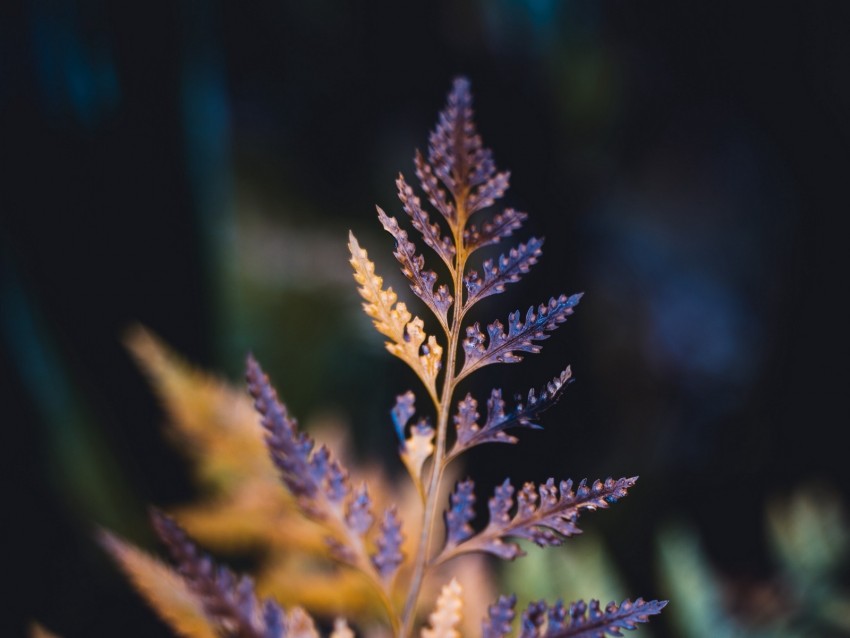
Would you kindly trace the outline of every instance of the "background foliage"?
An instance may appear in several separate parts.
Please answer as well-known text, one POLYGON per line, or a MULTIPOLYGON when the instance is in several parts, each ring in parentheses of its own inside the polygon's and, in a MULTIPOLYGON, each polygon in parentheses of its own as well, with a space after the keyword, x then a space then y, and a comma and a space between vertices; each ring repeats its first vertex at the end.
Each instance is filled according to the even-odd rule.
MULTIPOLYGON (((564 433, 562 446, 524 441, 525 468, 509 457, 515 476, 640 474, 640 490, 591 526, 606 547, 586 551, 632 591, 675 600, 677 584, 664 580, 656 540, 681 531, 662 547, 712 571, 732 635, 740 620, 769 632, 813 590, 806 583, 828 562, 831 582, 847 582, 831 514, 847 504, 846 448, 837 442, 847 378, 846 248, 836 223, 850 208, 846 181, 850 171, 850 8, 827 1, 770 8, 754 3, 649 3, 518 0, 420 3, 360 2, 147 3, 136 7, 93 1, 50 0, 5 6, 0 24, 0 126, 4 163, 0 186, 0 362, 2 371, 5 528, 10 529, 6 607, 15 633, 32 617, 63 635, 157 635, 162 629, 93 542, 93 524, 104 524, 140 544, 151 543, 144 507, 184 503, 195 495, 188 466, 162 434, 163 411, 121 341, 126 328, 140 321, 190 360, 238 381, 246 351, 260 352, 286 401, 304 421, 347 423, 361 457, 393 459, 395 443, 387 415, 391 399, 414 382, 377 344, 351 282, 344 245, 349 227, 371 245, 391 245, 373 219, 373 204, 394 207, 393 177, 424 139, 452 76, 466 74, 475 86, 478 126, 501 165, 514 171, 509 203, 532 213, 527 231, 547 238, 547 252, 523 291, 508 291, 517 308, 562 287, 587 293, 569 331, 540 354, 537 370, 570 362, 577 381, 547 417, 547 431, 564 433), (833 555, 788 562, 812 534, 828 535, 833 555), (811 484, 836 507, 826 512, 785 498, 811 484)), ((506 451, 489 449, 468 459, 482 488, 502 478, 506 451)), ((656 635, 678 635, 673 604, 652 629, 656 635)), ((516 386, 493 371, 478 389, 516 386)), ((831 623, 817 635, 848 635, 831 623)))

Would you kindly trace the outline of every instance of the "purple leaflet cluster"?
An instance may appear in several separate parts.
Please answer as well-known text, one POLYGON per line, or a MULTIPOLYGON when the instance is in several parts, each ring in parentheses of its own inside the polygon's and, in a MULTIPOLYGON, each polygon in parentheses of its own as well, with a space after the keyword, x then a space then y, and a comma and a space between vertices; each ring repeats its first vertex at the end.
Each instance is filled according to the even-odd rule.
POLYGON ((488 337, 483 334, 478 323, 466 329, 466 337, 463 344, 465 359, 459 378, 483 366, 495 363, 514 363, 522 360, 518 352, 538 353, 542 347, 533 342, 549 338, 547 332, 552 331, 564 322, 571 315, 582 296, 582 292, 570 296, 562 295, 557 298, 551 298, 547 304, 541 304, 535 313, 535 307, 528 308, 524 321, 521 321, 519 311, 509 314, 508 333, 505 332, 503 324, 498 320, 487 326, 488 337))
POLYGON ((519 638, 539 638, 546 618, 547 604, 542 600, 530 603, 522 614, 521 619, 519 638))
POLYGON ((243 576, 239 578, 223 566, 216 566, 208 556, 199 551, 175 521, 155 508, 151 513, 153 526, 158 536, 167 547, 190 589, 200 598, 206 614, 224 629, 228 635, 237 638, 282 638, 286 635, 283 610, 272 600, 268 598, 262 605, 257 599, 251 579, 243 576))
MULTIPOLYGON (((622 636, 621 629, 632 630, 640 623, 648 622, 650 616, 659 614, 668 601, 646 601, 639 598, 634 601, 626 599, 619 605, 611 601, 603 610, 598 600, 591 600, 588 604, 581 600, 572 603, 567 607, 560 600, 550 607, 544 600, 530 603, 522 615, 519 638, 603 638, 607 636, 622 636)), ((497 602, 488 608, 488 614, 483 623, 482 638, 505 638, 510 631, 515 612, 516 597, 501 596, 497 602)))
POLYGON ((516 443, 516 437, 506 434, 505 430, 512 427, 541 428, 535 422, 541 413, 555 404, 560 398, 565 387, 571 380, 571 369, 568 367, 554 378, 537 394, 533 388, 528 393, 525 403, 517 396, 518 403, 512 411, 505 413, 505 404, 501 389, 493 389, 487 403, 487 417, 483 426, 478 426, 477 402, 468 394, 464 400, 459 403, 457 414, 454 418, 457 434, 456 442, 449 456, 453 457, 474 446, 485 443, 516 443))
POLYGON ((467 296, 465 308, 491 295, 504 292, 506 285, 510 283, 516 283, 538 260, 542 252, 541 248, 543 243, 542 239, 531 237, 528 242, 510 249, 507 255, 503 254, 495 261, 491 259, 486 260, 483 265, 483 280, 474 269, 463 278, 467 291, 467 296))
POLYGON ((384 515, 379 527, 379 534, 376 540, 377 551, 372 558, 373 564, 378 572, 385 581, 391 579, 403 561, 404 557, 401 548, 404 539, 401 529, 401 523, 395 507, 385 509, 384 515))
POLYGON ((512 625, 515 615, 514 609, 516 605, 517 599, 516 595, 507 596, 501 595, 495 604, 489 606, 487 616, 482 623, 482 638, 504 638, 510 634, 512 625))
POLYGON ((385 230, 393 236, 396 242, 396 248, 393 254, 402 266, 402 271, 411 283, 411 289, 439 318, 441 322, 445 327, 447 312, 453 301, 447 286, 441 285, 434 291, 437 275, 432 270, 424 270, 424 257, 420 254, 416 254, 416 246, 408 239, 407 232, 399 227, 397 220, 393 217, 387 216, 381 208, 377 207, 379 219, 385 230))
POLYGON ((350 492, 347 471, 333 458, 326 447, 322 446, 314 451, 315 443, 309 436, 297 430, 297 422, 289 416, 285 407, 278 399, 277 394, 257 361, 249 355, 246 368, 246 377, 249 392, 254 399, 255 408, 261 416, 261 423, 266 433, 265 439, 270 455, 280 474, 282 481, 298 500, 311 514, 320 518, 324 515, 316 506, 320 495, 332 503, 338 504, 343 502, 350 492))
POLYGON ((408 185, 401 173, 396 182, 399 198, 414 227, 422 236, 425 243, 435 251, 449 268, 453 268, 456 249, 451 238, 443 235, 438 224, 431 222, 428 215, 421 206, 420 200, 415 194, 412 187, 408 185))
POLYGON ((574 491, 572 480, 561 481, 557 486, 553 478, 538 486, 531 482, 525 483, 514 499, 515 489, 508 478, 497 487, 488 502, 489 520, 487 527, 477 534, 452 547, 447 547, 441 556, 440 560, 465 552, 481 551, 493 554, 507 560, 511 560, 524 554, 518 544, 505 540, 511 537, 530 540, 540 546, 556 546, 562 544, 564 538, 580 533, 576 521, 583 510, 605 509, 627 494, 628 490, 635 484, 637 477, 614 479, 609 477, 605 481, 597 480, 591 486, 583 479, 574 491), (511 515, 516 505, 515 514, 511 515))
POLYGON ((440 112, 435 130, 429 135, 429 161, 434 173, 457 199, 466 185, 473 182, 469 171, 473 169, 478 184, 490 178, 495 170, 489 151, 482 149, 480 137, 476 134, 472 114, 472 100, 468 80, 457 77, 449 94, 446 108, 440 112))
POLYGON ((474 482, 470 479, 457 483, 454 490, 450 496, 450 508, 445 512, 446 536, 446 547, 451 548, 456 546, 471 537, 474 531, 470 524, 475 516, 474 505, 476 499, 474 493, 474 482))

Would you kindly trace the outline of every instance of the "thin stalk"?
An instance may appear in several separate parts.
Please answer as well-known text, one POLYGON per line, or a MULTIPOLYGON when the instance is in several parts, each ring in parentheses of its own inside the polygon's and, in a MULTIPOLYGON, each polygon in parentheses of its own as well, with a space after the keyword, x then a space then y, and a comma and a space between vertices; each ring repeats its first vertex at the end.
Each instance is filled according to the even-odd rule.
POLYGON ((466 215, 465 206, 466 192, 456 198, 458 222, 454 230, 454 238, 456 249, 453 279, 455 298, 453 308, 452 324, 450 329, 444 380, 439 400, 435 404, 438 414, 436 439, 434 456, 431 466, 421 533, 408 593, 403 612, 401 637, 410 635, 416 613, 417 602, 426 570, 437 507, 437 499, 445 465, 446 441, 452 398, 456 387, 455 370, 461 323, 463 315, 463 274, 465 266, 466 254, 463 244, 463 231, 466 215))

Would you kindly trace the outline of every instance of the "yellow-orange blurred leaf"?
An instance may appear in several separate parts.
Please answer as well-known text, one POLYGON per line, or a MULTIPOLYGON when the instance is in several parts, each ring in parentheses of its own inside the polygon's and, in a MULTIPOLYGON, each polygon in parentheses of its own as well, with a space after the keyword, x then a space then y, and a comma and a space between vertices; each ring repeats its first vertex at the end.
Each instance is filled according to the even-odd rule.
POLYGON ((182 577, 173 569, 134 546, 107 532, 102 532, 101 541, 103 545, 116 561, 137 589, 162 619, 168 623, 179 635, 189 638, 214 638, 218 635, 212 622, 205 614, 200 600, 188 587, 182 577))
POLYGON ((59 636, 49 631, 42 626, 38 623, 31 623, 29 630, 29 638, 59 638, 59 636))

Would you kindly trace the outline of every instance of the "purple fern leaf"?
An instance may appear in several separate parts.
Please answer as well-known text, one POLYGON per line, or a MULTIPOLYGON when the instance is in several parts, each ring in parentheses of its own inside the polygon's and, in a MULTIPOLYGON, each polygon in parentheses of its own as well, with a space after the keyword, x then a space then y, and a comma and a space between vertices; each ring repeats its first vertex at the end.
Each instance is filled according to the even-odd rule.
POLYGON ((406 231, 400 228, 397 221, 394 217, 387 216, 381 208, 377 207, 379 219, 384 227, 396 240, 396 249, 393 253, 401 265, 403 273, 411 283, 411 288, 416 295, 425 302, 438 318, 442 326, 447 329, 446 313, 454 300, 445 285, 438 286, 436 292, 434 288, 437 277, 433 271, 424 269, 424 259, 422 255, 417 255, 415 245, 409 241, 406 231))
POLYGON ((473 371, 484 366, 495 363, 514 363, 522 360, 518 352, 536 353, 541 350, 541 346, 533 342, 548 339, 548 333, 567 320, 582 297, 582 292, 569 296, 563 295, 539 306, 536 313, 534 307, 528 309, 524 322, 520 321, 520 314, 517 310, 509 316, 508 333, 504 332, 504 327, 498 320, 487 326, 489 339, 481 331, 478 322, 466 329, 467 335, 463 343, 465 354, 464 365, 457 379, 465 377, 473 371))
POLYGON ((621 630, 635 630, 638 624, 648 622, 650 616, 659 614, 666 605, 668 601, 646 601, 639 598, 634 601, 625 600, 619 605, 611 601, 603 610, 598 600, 591 600, 589 605, 581 601, 573 602, 569 608, 569 621, 556 624, 547 628, 544 638, 603 638, 607 635, 622 636, 621 630))
POLYGON ((474 482, 470 479, 457 483, 450 497, 450 508, 445 512, 446 536, 446 547, 451 548, 461 543, 471 537, 474 531, 470 524, 475 516, 474 505, 475 501, 474 488, 474 482))
POLYGON ((365 535, 371 527, 374 521, 374 517, 371 511, 371 501, 366 484, 362 483, 354 492, 351 499, 348 504, 345 516, 345 522, 348 528, 361 536, 365 535))
POLYGON ((500 255, 496 261, 490 260, 485 261, 483 265, 483 280, 476 271, 471 271, 465 276, 464 281, 467 291, 467 299, 464 307, 468 308, 482 299, 491 295, 504 292, 507 284, 518 282, 538 260, 541 254, 542 239, 532 237, 526 244, 521 244, 517 247, 511 248, 507 255, 500 255))
POLYGON ((500 596, 497 602, 489 606, 487 616, 482 623, 482 638, 504 638, 510 634, 513 620, 515 616, 515 608, 517 600, 516 595, 509 596, 500 596))
POLYGON ((255 408, 261 416, 261 423, 266 432, 265 439, 270 455, 280 474, 282 481, 293 494, 306 503, 315 496, 320 486, 315 471, 315 464, 312 468, 310 459, 314 444, 310 438, 297 431, 297 422, 289 416, 285 407, 278 399, 276 391, 254 357, 249 355, 246 368, 246 376, 249 392, 254 399, 255 408))
POLYGON ((588 487, 586 480, 582 480, 574 492, 572 480, 561 481, 557 487, 553 478, 536 487, 533 483, 526 483, 516 496, 516 512, 511 518, 510 513, 514 506, 514 488, 508 479, 496 488, 488 502, 490 518, 487 528, 455 547, 445 549, 436 562, 442 562, 461 553, 477 551, 487 552, 508 560, 525 554, 517 543, 505 541, 508 537, 529 539, 541 547, 561 545, 564 538, 580 533, 577 523, 580 513, 585 510, 593 511, 607 508, 626 495, 629 489, 635 484, 637 477, 627 478, 598 480, 588 487))
POLYGON ((472 100, 468 80, 457 77, 448 96, 447 104, 444 110, 440 112, 435 130, 429 135, 429 161, 434 173, 457 200, 462 197, 464 187, 468 184, 471 168, 478 164, 483 170, 475 176, 482 182, 492 174, 488 155, 481 147, 481 140, 475 133, 475 128, 472 119, 472 100))
POLYGON ((402 563, 404 558, 401 548, 404 539, 401 529, 401 521, 398 517, 395 506, 385 510, 380 526, 380 533, 376 539, 377 551, 372 558, 373 564, 384 581, 389 581, 402 563))
POLYGON ((175 521, 160 511, 151 509, 151 518, 156 533, 168 549, 180 572, 191 590, 198 595, 207 614, 232 636, 239 638, 283 638, 282 626, 275 620, 282 617, 282 611, 273 601, 268 600, 261 606, 256 597, 251 579, 246 577, 238 578, 225 567, 216 565, 191 542, 185 533, 175 521))
POLYGON ((468 447, 468 442, 473 439, 480 430, 477 421, 480 415, 477 411, 477 401, 468 393, 464 399, 458 403, 457 413, 453 418, 455 424, 457 435, 455 446, 468 447))
POLYGON ((543 600, 535 602, 531 602, 522 614, 521 619, 519 638, 540 638, 543 634, 543 624, 546 619, 547 604, 543 600))
POLYGON ((556 633, 564 628, 566 624, 565 622, 568 611, 565 607, 562 600, 558 600, 548 611, 547 626, 547 633, 556 633))
POLYGON ((419 199, 415 194, 412 187, 408 185, 401 173, 396 182, 399 197, 405 211, 409 216, 414 227, 422 236, 426 244, 436 252, 450 269, 454 269, 454 259, 456 250, 451 238, 444 236, 438 224, 432 224, 428 215, 423 209, 419 199))
MULTIPOLYGON (((525 404, 520 400, 511 412, 505 414, 505 403, 500 389, 493 389, 487 402, 488 414, 483 427, 477 424, 477 411, 470 423, 469 415, 465 418, 461 418, 461 404, 455 418, 457 437, 454 445, 446 460, 451 459, 471 447, 486 443, 517 443, 517 438, 504 432, 507 428, 522 427, 533 429, 541 429, 540 425, 535 422, 541 413, 556 404, 571 379, 571 369, 568 367, 554 378, 537 394, 534 389, 529 390, 525 404)), ((475 401, 468 395, 466 401, 475 401)))
POLYGON ((473 223, 464 230, 463 241, 469 253, 485 246, 497 243, 503 239, 509 237, 522 226, 528 214, 509 208, 500 213, 494 215, 492 219, 482 222, 480 228, 473 223))

